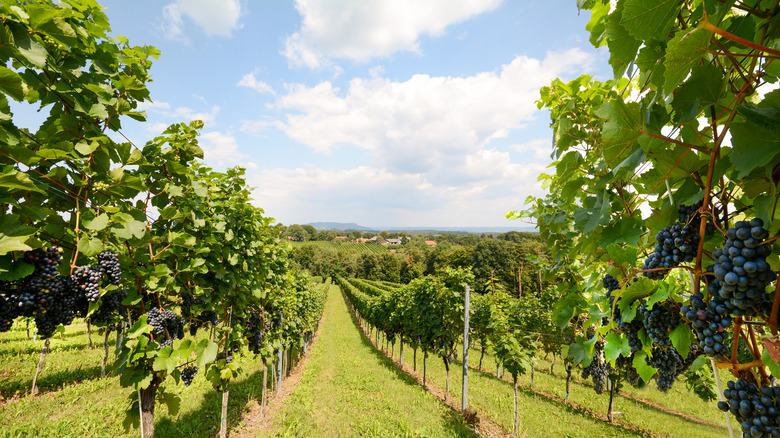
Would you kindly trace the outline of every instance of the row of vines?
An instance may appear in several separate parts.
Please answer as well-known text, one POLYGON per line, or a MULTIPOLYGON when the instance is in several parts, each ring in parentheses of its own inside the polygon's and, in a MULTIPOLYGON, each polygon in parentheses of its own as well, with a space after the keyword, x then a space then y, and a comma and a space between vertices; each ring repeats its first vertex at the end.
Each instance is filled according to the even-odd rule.
MULTIPOLYGON (((464 329, 464 286, 473 284, 475 280, 471 270, 446 268, 437 275, 416 279, 407 285, 392 285, 358 279, 337 278, 337 283, 345 294, 361 325, 370 334, 373 330, 377 345, 388 344, 392 355, 395 344, 399 343, 399 359, 403 364, 403 345, 413 348, 413 369, 417 369, 417 349, 422 351, 423 385, 426 385, 427 371, 426 362, 429 354, 442 360, 445 368, 445 400, 449 395, 449 374, 451 365, 458 355, 457 344, 462 344, 464 329)), ((519 376, 533 369, 535 355, 541 353, 559 354, 563 343, 572 338, 571 328, 560 330, 552 320, 548 302, 535 295, 527 295, 520 299, 509 296, 498 288, 484 295, 474 294, 470 300, 469 319, 469 344, 480 347, 479 369, 486 350, 492 354, 499 365, 512 376, 515 389, 515 421, 517 421, 517 382, 519 376)))
MULTIPOLYGON (((654 376, 659 390, 667 391, 680 373, 692 366, 730 372, 734 378, 716 394, 702 389, 703 397, 719 397, 718 408, 733 416, 745 437, 780 436, 780 341, 777 330, 779 308, 780 236, 780 91, 776 90, 780 75, 780 11, 776 0, 737 1, 578 0, 578 7, 590 11, 590 40, 595 47, 607 46, 615 79, 601 82, 585 75, 567 83, 557 79, 542 89, 539 107, 549 109, 554 133, 551 173, 539 176, 549 194, 528 200, 526 211, 508 213, 509 218, 526 217, 536 222, 555 259, 549 270, 560 282, 561 299, 556 306, 556 318, 562 326, 573 324, 579 332, 569 355, 600 378, 611 369, 627 366, 633 383, 649 382, 654 376)), ((707 373, 700 372, 697 382, 705 386, 707 373)))
POLYGON ((226 435, 225 413, 230 380, 238 375, 241 351, 262 355, 264 362, 273 360, 274 352, 308 340, 324 309, 324 288, 312 288, 307 278, 288 271, 286 250, 270 227, 272 220, 253 204, 241 168, 218 172, 205 166, 197 138, 203 122, 174 124, 140 148, 128 140, 121 131, 124 119, 145 120, 145 113, 136 110, 140 102, 149 101, 149 69, 159 53, 155 48, 131 46, 125 38, 111 39, 108 20, 95 0, 26 2, 13 0, 0 3, 0 237, 0 331, 7 331, 17 318, 33 318, 39 335, 46 339, 41 365, 53 333, 81 316, 96 326, 108 326, 120 332, 121 350, 112 371, 128 391, 127 426, 139 424, 144 437, 153 436, 155 401, 163 401, 174 416, 180 400, 164 388, 181 379, 187 385, 200 372, 223 394, 221 434, 226 435), (48 116, 36 129, 16 125, 12 108, 32 107, 48 116))

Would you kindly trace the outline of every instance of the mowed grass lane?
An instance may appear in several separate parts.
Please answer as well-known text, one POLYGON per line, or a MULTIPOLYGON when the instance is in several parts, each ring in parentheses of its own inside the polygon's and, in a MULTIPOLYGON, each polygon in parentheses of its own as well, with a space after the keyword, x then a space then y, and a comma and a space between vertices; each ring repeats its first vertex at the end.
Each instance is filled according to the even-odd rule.
POLYGON ((373 348, 362 336, 352 321, 339 288, 333 285, 326 305, 324 320, 320 327, 320 334, 297 387, 285 402, 285 407, 276 415, 271 434, 277 436, 332 437, 365 436, 388 437, 397 436, 422 436, 431 437, 474 436, 460 417, 432 395, 421 388, 411 377, 399 371, 391 361, 373 348))

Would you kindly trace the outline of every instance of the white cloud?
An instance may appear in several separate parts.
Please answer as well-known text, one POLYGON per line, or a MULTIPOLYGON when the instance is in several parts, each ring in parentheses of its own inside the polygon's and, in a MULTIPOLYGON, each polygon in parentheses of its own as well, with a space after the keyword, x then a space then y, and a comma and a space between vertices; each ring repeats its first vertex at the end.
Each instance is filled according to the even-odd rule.
POLYGON ((200 120, 207 124, 215 121, 217 115, 220 110, 220 106, 213 106, 207 111, 197 111, 184 106, 171 109, 171 104, 164 102, 140 102, 138 106, 138 110, 145 110, 167 118, 171 123, 180 122, 189 122, 193 120, 200 120))
POLYGON ((247 160, 248 156, 240 152, 238 143, 235 137, 228 133, 227 134, 215 131, 202 133, 199 138, 199 145, 203 149, 205 161, 211 166, 218 168, 224 168, 239 165, 248 169, 257 169, 258 167, 256 163, 247 160))
POLYGON ((257 80, 254 73, 248 73, 242 77, 242 79, 236 84, 239 86, 250 88, 262 94, 267 93, 272 94, 276 94, 274 90, 266 83, 262 81, 257 80))
POLYGON ((416 75, 404 82, 394 82, 385 78, 353 79, 345 92, 324 81, 312 87, 299 84, 288 85, 287 94, 276 100, 275 107, 288 111, 284 129, 288 136, 321 153, 329 153, 331 149, 345 144, 372 151, 375 165, 398 172, 413 173, 427 172, 433 179, 442 178, 453 169, 463 166, 466 157, 481 152, 492 139, 504 137, 510 132, 533 120, 538 111, 534 102, 538 97, 538 90, 553 78, 569 72, 586 69, 592 57, 576 48, 566 52, 550 54, 542 61, 522 56, 503 66, 499 72, 486 72, 467 77, 433 77, 426 75, 416 75))
POLYGON ((552 152, 552 141, 549 137, 548 139, 534 139, 522 144, 514 145, 510 146, 510 148, 522 154, 532 156, 538 161, 544 160, 548 158, 552 152))
POLYGON ((467 20, 471 17, 495 9, 502 0, 376 0, 325 2, 314 0, 296 0, 296 8, 302 16, 302 28, 287 38, 283 53, 292 65, 314 68, 328 66, 331 58, 341 58, 363 63, 373 58, 388 56, 398 51, 420 52, 419 37, 425 34, 435 36, 441 35, 449 25, 467 20))
POLYGON ((166 38, 186 43, 190 43, 184 32, 184 21, 182 17, 185 16, 194 22, 208 36, 230 37, 233 31, 243 27, 239 20, 242 14, 240 0, 176 0, 163 7, 163 15, 159 25, 166 38))
POLYGON ((165 38, 185 43, 189 42, 183 31, 183 27, 184 25, 180 8, 177 4, 172 3, 163 7, 163 16, 161 22, 157 23, 165 38))
POLYGON ((304 223, 316 220, 354 222, 370 226, 424 226, 428 225, 449 226, 466 226, 476 224, 520 226, 522 224, 506 222, 503 215, 506 211, 522 207, 525 197, 530 194, 541 195, 542 190, 535 177, 544 168, 542 164, 522 165, 510 163, 504 153, 489 151, 471 157, 466 170, 479 177, 479 181, 456 185, 432 184, 424 174, 396 173, 374 167, 362 166, 346 170, 305 167, 294 169, 267 169, 252 173, 249 177, 249 185, 256 188, 254 194, 255 202, 271 216, 284 223, 304 223), (376 223, 377 217, 381 217, 382 223, 376 223), (492 179, 485 178, 492 173, 492 179))

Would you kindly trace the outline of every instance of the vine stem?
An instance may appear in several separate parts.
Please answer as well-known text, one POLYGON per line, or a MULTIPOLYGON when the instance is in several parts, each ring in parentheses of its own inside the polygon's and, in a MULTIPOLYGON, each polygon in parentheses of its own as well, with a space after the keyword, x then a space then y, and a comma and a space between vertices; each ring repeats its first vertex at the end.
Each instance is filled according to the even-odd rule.
POLYGON ((780 51, 775 50, 761 45, 757 44, 721 29, 709 22, 706 16, 703 24, 703 28, 732 41, 755 50, 771 54, 776 56, 780 56, 780 51))
POLYGON ((778 335, 777 325, 778 313, 780 306, 780 281, 777 281, 776 284, 773 305, 769 321, 768 321, 771 331, 774 336, 778 335))

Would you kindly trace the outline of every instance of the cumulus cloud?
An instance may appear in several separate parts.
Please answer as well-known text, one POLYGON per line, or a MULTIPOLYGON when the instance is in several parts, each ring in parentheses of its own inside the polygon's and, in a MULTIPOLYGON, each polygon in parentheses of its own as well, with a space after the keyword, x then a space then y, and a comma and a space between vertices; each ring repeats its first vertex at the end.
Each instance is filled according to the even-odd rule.
POLYGON ((423 35, 439 36, 450 25, 494 9, 500 4, 501 0, 376 0, 354 1, 324 2, 315 0, 296 0, 296 8, 302 16, 302 28, 287 38, 283 52, 291 65, 317 68, 329 65, 329 59, 338 58, 347 59, 357 62, 365 62, 373 58, 388 56, 397 51, 419 52, 419 38, 423 35))
POLYGON ((320 153, 328 153, 334 148, 347 145, 372 151, 374 165, 403 173, 428 173, 433 180, 451 178, 450 173, 465 166, 466 157, 482 153, 491 140, 504 137, 510 132, 533 120, 538 111, 534 102, 538 97, 538 89, 553 78, 572 71, 582 71, 590 62, 592 57, 577 48, 561 53, 551 53, 543 60, 519 56, 496 72, 485 72, 467 77, 433 77, 426 75, 416 75, 404 82, 396 82, 385 78, 353 79, 344 91, 325 81, 311 87, 300 84, 288 85, 287 93, 276 101, 275 107, 288 111, 284 128, 288 136, 320 153))
POLYGON ((184 22, 183 17, 185 16, 193 22, 208 36, 230 37, 233 31, 243 27, 239 21, 242 14, 240 0, 177 0, 163 7, 163 15, 158 25, 166 38, 183 42, 190 43, 184 32, 184 22))
POLYGON ((191 108, 183 106, 172 109, 170 104, 165 102, 139 102, 138 109, 153 113, 157 116, 161 116, 167 119, 172 123, 177 122, 188 122, 194 120, 200 120, 207 124, 214 122, 220 108, 219 106, 213 106, 207 111, 197 111, 191 108))
POLYGON ((224 133, 216 131, 202 133, 199 138, 199 144, 204 152, 204 160, 211 166, 218 168, 222 168, 231 167, 239 165, 251 170, 259 168, 256 163, 247 160, 248 156, 240 152, 237 139, 229 133, 224 133))
POLYGON ((354 222, 371 226, 423 226, 427 225, 450 226, 465 226, 477 224, 512 225, 505 222, 503 215, 508 210, 521 207, 526 196, 530 194, 540 195, 542 191, 535 177, 545 167, 541 164, 523 165, 510 163, 507 157, 494 151, 470 157, 469 168, 479 177, 475 182, 455 185, 432 184, 424 174, 394 173, 380 168, 365 166, 349 169, 324 169, 316 167, 304 167, 293 169, 264 169, 249 175, 249 184, 257 189, 254 193, 255 202, 271 216, 285 223, 303 223, 315 220, 354 222), (483 179, 486 169, 496 173, 493 179, 483 179), (383 222, 375 223, 380 216, 383 222))
POLYGON ((262 94, 266 93, 271 94, 276 94, 274 90, 266 83, 262 81, 257 80, 254 73, 249 73, 244 75, 241 80, 237 84, 238 86, 245 87, 252 89, 262 94))

